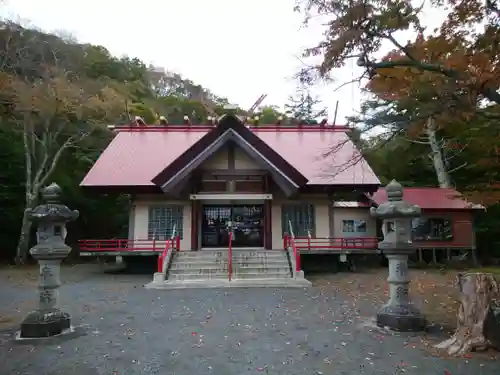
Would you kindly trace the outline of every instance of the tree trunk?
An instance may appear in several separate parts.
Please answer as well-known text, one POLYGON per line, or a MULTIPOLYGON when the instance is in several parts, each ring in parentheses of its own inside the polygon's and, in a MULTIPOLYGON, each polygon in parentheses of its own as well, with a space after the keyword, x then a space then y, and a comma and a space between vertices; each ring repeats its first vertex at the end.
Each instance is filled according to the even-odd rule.
POLYGON ((15 263, 18 265, 23 265, 26 261, 28 256, 30 239, 31 229, 31 223, 29 219, 27 214, 26 209, 30 208, 34 208, 36 204, 36 200, 27 200, 25 210, 23 211, 23 215, 19 239, 16 251, 15 263))
POLYGON ((431 155, 434 168, 439 185, 440 188, 452 188, 451 178, 446 167, 445 161, 443 155, 442 149, 437 138, 436 133, 435 126, 432 118, 429 118, 426 128, 426 132, 429 140, 429 144, 431 149, 431 155))
POLYGON ((460 303, 458 314, 457 328, 454 334, 451 338, 440 343, 434 347, 446 351, 448 355, 459 356, 471 351, 482 350, 486 350, 490 345, 484 334, 484 327, 486 318, 492 305, 492 301, 498 296, 499 290, 499 285, 493 274, 479 273, 465 273, 457 276, 460 293, 459 301, 460 303))

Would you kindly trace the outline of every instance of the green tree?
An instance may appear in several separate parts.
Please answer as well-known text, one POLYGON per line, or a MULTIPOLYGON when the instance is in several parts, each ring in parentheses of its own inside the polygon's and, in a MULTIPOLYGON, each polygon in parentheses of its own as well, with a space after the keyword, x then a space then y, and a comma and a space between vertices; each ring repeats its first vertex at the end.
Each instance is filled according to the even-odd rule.
POLYGON ((315 122, 318 118, 327 116, 327 111, 326 107, 321 107, 321 101, 312 95, 311 90, 311 86, 306 84, 300 84, 294 95, 289 96, 288 102, 285 106, 285 111, 289 117, 299 120, 303 120, 315 122))

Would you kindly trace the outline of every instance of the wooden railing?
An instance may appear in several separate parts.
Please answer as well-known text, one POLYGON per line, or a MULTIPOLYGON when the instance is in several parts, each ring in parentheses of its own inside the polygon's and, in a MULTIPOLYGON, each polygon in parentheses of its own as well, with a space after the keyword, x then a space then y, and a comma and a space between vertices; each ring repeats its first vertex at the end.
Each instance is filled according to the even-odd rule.
POLYGON ((233 231, 229 232, 229 236, 228 253, 228 280, 231 281, 232 277, 233 270, 232 263, 232 247, 233 231))

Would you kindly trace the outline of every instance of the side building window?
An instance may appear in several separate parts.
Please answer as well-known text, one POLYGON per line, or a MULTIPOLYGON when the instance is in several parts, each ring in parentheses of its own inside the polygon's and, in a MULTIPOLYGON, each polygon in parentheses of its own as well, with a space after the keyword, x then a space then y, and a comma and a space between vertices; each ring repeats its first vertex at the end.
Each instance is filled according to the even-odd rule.
POLYGON ((310 233, 311 236, 315 236, 315 214, 314 205, 308 204, 286 204, 282 206, 282 234, 290 233, 289 223, 291 223, 294 235, 297 236, 306 236, 310 233))
POLYGON ((148 239, 165 240, 171 238, 175 226, 175 235, 179 235, 182 240, 183 236, 183 205, 158 205, 158 206, 149 206, 148 231, 148 239))
POLYGON ((452 220, 447 219, 443 218, 428 218, 422 217, 413 220, 412 224, 413 232, 413 239, 420 241, 430 241, 434 240, 441 241, 449 241, 453 239, 453 227, 452 220))
POLYGON ((366 233, 367 231, 367 224, 366 220, 343 220, 342 223, 342 232, 345 233, 366 233))

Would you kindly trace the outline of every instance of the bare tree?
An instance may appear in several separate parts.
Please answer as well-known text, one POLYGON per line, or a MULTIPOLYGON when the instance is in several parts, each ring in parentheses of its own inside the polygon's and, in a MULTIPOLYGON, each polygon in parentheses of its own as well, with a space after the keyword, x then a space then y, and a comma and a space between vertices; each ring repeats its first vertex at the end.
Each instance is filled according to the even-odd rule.
MULTIPOLYGON (((47 69, 45 77, 32 81, 22 80, 17 78, 13 78, 10 91, 14 112, 13 124, 22 132, 25 160, 25 208, 32 208, 37 205, 40 191, 52 175, 65 151, 71 148, 75 148, 114 112, 118 112, 121 108, 122 101, 119 96, 114 90, 107 87, 96 87, 66 73, 53 69, 47 69)), ((16 263, 22 263, 26 260, 29 243, 30 223, 24 212, 22 221, 19 240, 16 255, 16 263)))
MULTIPOLYGON (((79 146, 82 141, 112 113, 121 110, 122 100, 115 90, 80 78, 73 74, 60 70, 55 67, 46 67, 42 75, 40 69, 37 78, 15 76, 3 73, 4 82, 3 93, 10 115, 6 122, 14 126, 22 135, 25 158, 25 208, 32 208, 37 205, 40 191, 52 175, 65 151, 79 146)), ((30 224, 25 213, 23 215, 15 261, 22 264, 27 258, 29 242, 30 224)))
POLYGON ((406 140, 412 143, 424 144, 429 146, 430 151, 428 156, 432 163, 440 188, 453 188, 451 174, 465 167, 468 163, 463 163, 457 166, 452 167, 451 162, 456 158, 467 148, 467 144, 458 146, 455 140, 439 135, 438 130, 439 130, 434 118, 429 117, 423 130, 423 134, 418 139, 414 139, 405 137, 406 140))
MULTIPOLYGON (((66 45, 56 37, 41 33, 36 30, 26 29, 17 24, 9 22, 0 22, 0 104, 2 108, 2 125, 11 127, 18 132, 23 142, 25 161, 25 208, 32 208, 37 205, 40 191, 52 176, 66 150, 80 146, 81 142, 108 119, 123 111, 123 98, 116 89, 109 86, 104 82, 87 79, 67 68, 73 61, 69 50, 64 50, 66 45)), ((16 263, 24 263, 28 254, 30 223, 24 213, 16 255, 16 263)))

